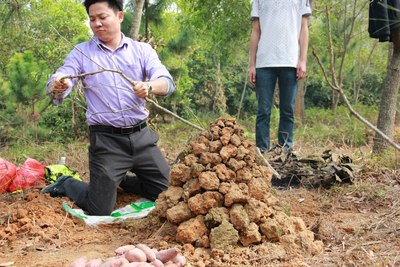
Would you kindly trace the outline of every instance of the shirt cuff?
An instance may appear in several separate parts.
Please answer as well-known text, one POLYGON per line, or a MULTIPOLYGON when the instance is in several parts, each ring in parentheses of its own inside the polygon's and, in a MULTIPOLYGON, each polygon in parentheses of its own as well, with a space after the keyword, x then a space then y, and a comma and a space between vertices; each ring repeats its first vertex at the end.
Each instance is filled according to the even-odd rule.
POLYGON ((163 97, 170 96, 175 90, 175 86, 172 80, 166 77, 160 77, 160 79, 164 79, 166 81, 167 85, 166 94, 162 96, 165 96, 163 97))

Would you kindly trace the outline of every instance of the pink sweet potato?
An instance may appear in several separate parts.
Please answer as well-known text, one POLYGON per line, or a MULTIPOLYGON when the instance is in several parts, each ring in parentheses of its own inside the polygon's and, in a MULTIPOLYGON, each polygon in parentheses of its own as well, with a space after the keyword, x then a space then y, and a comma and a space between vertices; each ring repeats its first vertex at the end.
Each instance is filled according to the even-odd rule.
POLYGON ((82 257, 81 257, 73 261, 69 266, 70 267, 85 267, 85 266, 87 262, 87 258, 84 256, 82 257))
POLYGON ((171 248, 169 249, 163 250, 156 252, 156 258, 162 262, 165 263, 172 260, 177 256, 178 252, 176 248, 171 248))
POLYGON ((108 259, 102 263, 99 267, 120 267, 124 264, 129 262, 125 257, 117 256, 108 259))
POLYGON ((120 266, 121 267, 141 267, 139 266, 143 263, 141 262, 133 262, 129 263, 126 263, 120 266))
POLYGON ((150 262, 151 265, 157 267, 164 267, 164 263, 161 263, 163 262, 157 259, 154 259, 156 260, 150 262))
POLYGON ((143 244, 137 244, 136 247, 142 250, 146 255, 147 261, 150 262, 154 261, 156 258, 155 252, 149 247, 147 245, 143 244))
POLYGON ((163 267, 179 267, 179 265, 171 261, 169 261, 163 265, 165 266, 163 267))
POLYGON ((126 259, 130 262, 146 262, 147 256, 146 258, 146 254, 140 249, 138 248, 134 248, 130 250, 129 250, 124 254, 126 259))
POLYGON ((99 267, 103 262, 103 260, 99 258, 95 259, 93 259, 87 262, 85 266, 86 267, 99 267))
POLYGON ((115 251, 116 254, 118 255, 122 255, 127 251, 136 247, 133 245, 126 245, 124 246, 118 247, 115 251))
POLYGON ((154 266, 149 263, 143 262, 132 262, 130 263, 124 264, 119 267, 152 267, 154 266))
POLYGON ((187 261, 185 257, 182 255, 177 255, 173 260, 173 262, 177 264, 179 266, 177 267, 182 267, 186 265, 187 261))

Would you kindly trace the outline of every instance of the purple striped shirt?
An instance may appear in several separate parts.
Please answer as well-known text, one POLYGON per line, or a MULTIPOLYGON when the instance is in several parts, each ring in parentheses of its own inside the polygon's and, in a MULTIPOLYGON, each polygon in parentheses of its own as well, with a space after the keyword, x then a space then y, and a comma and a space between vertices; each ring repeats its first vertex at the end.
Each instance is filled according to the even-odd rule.
MULTIPOLYGON (((79 44, 73 49, 67 57, 64 63, 50 78, 47 84, 48 88, 55 75, 76 75, 84 73, 99 71, 102 67, 110 69, 119 70, 132 80, 137 81, 154 80, 163 77, 169 80, 171 85, 173 85, 173 80, 171 75, 159 59, 157 53, 149 44, 135 41, 130 38, 123 36, 120 44, 114 52, 109 49, 95 36, 90 41, 79 44)), ((122 127, 134 125, 148 118, 148 112, 145 107, 146 100, 136 97, 133 91, 133 85, 130 83, 119 74, 114 72, 105 71, 97 74, 85 76, 82 80, 87 104, 86 116, 88 125, 110 125, 116 127, 122 127)), ((53 99, 58 106, 71 91, 72 87, 66 91, 62 97, 53 99)), ((72 79, 73 86, 79 79, 72 79)), ((170 91, 174 90, 173 86, 170 91)))

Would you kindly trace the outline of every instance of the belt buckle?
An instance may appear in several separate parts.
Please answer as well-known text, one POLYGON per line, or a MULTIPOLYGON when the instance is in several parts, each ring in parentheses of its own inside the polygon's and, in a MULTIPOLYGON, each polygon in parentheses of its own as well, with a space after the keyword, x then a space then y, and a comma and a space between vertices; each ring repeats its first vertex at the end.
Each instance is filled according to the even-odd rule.
POLYGON ((122 127, 121 130, 121 134, 131 134, 133 131, 133 127, 131 126, 127 127, 122 127))

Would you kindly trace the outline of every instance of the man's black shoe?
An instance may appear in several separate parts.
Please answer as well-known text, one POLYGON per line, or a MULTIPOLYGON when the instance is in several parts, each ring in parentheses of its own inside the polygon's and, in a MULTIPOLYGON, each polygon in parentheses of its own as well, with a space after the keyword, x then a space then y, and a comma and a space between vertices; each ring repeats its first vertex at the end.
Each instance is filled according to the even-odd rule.
POLYGON ((65 196, 65 191, 63 187, 64 182, 69 179, 73 177, 69 176, 60 176, 54 183, 49 185, 42 190, 41 194, 45 194, 49 193, 51 197, 60 197, 65 196))

